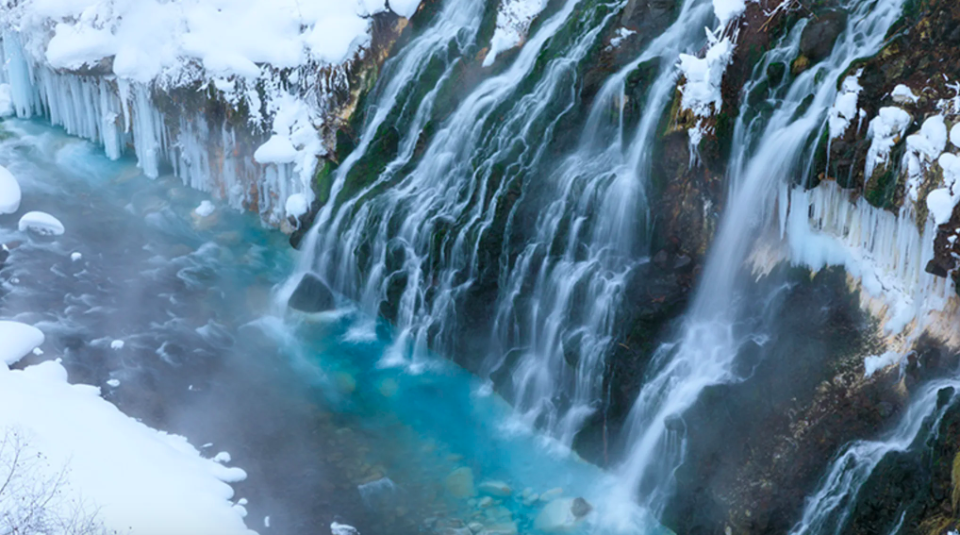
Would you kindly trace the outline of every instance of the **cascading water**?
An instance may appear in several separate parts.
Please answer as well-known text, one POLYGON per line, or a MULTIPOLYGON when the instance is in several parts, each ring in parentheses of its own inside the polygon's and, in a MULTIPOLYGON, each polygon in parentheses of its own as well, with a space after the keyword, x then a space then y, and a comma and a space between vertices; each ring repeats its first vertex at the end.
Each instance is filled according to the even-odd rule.
POLYGON ((521 353, 512 373, 514 405, 529 425, 538 422, 568 446, 600 403, 604 357, 609 351, 624 292, 637 266, 646 261, 649 206, 646 200, 652 143, 659 122, 675 88, 676 73, 673 67, 681 52, 699 48, 705 38, 702 30, 712 15, 710 2, 692 0, 684 2, 676 22, 604 85, 593 106, 578 148, 553 171, 555 196, 541 212, 536 223, 537 232, 521 252, 509 273, 500 296, 494 332, 496 341, 491 369, 504 365, 511 350, 521 353), (634 133, 626 132, 623 111, 626 78, 643 63, 659 60, 661 70, 648 91, 642 117, 634 133), (578 355, 575 367, 568 364, 565 355, 570 352, 578 355), (613 126, 608 123, 611 109, 616 110, 613 126), (532 288, 531 295, 525 295, 524 288, 532 288))
MULTIPOLYGON (((790 535, 822 535, 842 533, 846 521, 850 516, 860 490, 880 462, 888 453, 906 451, 922 433, 935 434, 945 413, 956 400, 960 382, 954 379, 933 381, 916 393, 914 400, 905 412, 896 428, 880 440, 861 440, 853 443, 834 461, 821 485, 813 495, 807 499, 802 518, 791 530, 790 535), (948 392, 948 397, 944 397, 943 392, 948 392)), ((891 535, 900 530, 895 525, 891 535)))
MULTIPOLYGON (((367 125, 363 142, 337 173, 331 195, 335 201, 323 208, 308 238, 304 270, 315 269, 337 289, 358 298, 366 308, 375 311, 399 282, 395 323, 400 335, 385 363, 417 365, 430 340, 455 337, 459 299, 484 275, 479 268, 484 239, 504 217, 500 211, 515 212, 504 200, 508 190, 539 170, 558 121, 576 104, 576 73, 601 34, 624 3, 616 2, 582 6, 579 0, 569 0, 538 29, 503 72, 480 83, 450 116, 415 163, 416 146, 431 116, 441 83, 425 98, 399 143, 397 155, 374 180, 347 199, 336 199, 354 177, 349 172, 365 154, 392 101, 378 107, 378 115, 367 125), (356 251, 368 250, 367 258, 357 258, 356 251)), ((584 332, 585 345, 603 346, 609 336, 613 311, 591 313, 581 327, 570 326, 569 293, 576 284, 591 284, 593 294, 612 305, 631 263, 626 252, 633 252, 628 240, 618 244, 611 241, 630 233, 610 232, 628 223, 636 194, 623 199, 624 190, 637 190, 624 153, 615 161, 608 158, 603 165, 607 178, 597 182, 595 200, 584 200, 577 213, 604 206, 604 199, 619 221, 570 234, 570 244, 599 235, 605 236, 595 246, 594 258, 557 270, 529 270, 533 257, 523 255, 512 272, 505 266, 498 318, 501 331, 513 328, 505 325, 516 296, 510 291, 544 271, 536 286, 538 295, 566 295, 550 299, 552 311, 542 318, 525 311, 539 333, 523 337, 534 346, 546 338, 540 349, 554 348, 561 335, 584 332), (567 275, 580 271, 580 282, 569 281, 567 275)), ((595 362, 601 352, 591 347, 580 368, 590 368, 585 395, 577 388, 569 418, 553 418, 557 413, 548 414, 548 429, 569 444, 584 416, 577 411, 597 397, 595 362)), ((551 375, 545 388, 528 395, 529 382, 520 380, 518 400, 526 411, 562 390, 564 383, 551 375)), ((531 252, 548 250, 560 235, 559 220, 575 212, 564 213, 564 198, 551 207, 554 216, 531 252)), ((450 2, 440 20, 463 11, 458 2, 450 2)), ((411 65, 396 69, 398 76, 412 75, 411 65)), ((397 62, 411 61, 415 54, 407 50, 397 62)), ((559 194, 571 195, 571 176, 559 194)), ((511 336, 501 347, 510 347, 520 342, 511 336)), ((651 118, 644 127, 650 130, 657 122, 651 118)), ((557 354, 534 352, 554 360, 557 354)))
MULTIPOLYGON (((753 243, 775 213, 774 205, 779 184, 783 181, 805 176, 811 164, 803 157, 812 137, 824 128, 827 112, 835 99, 838 81, 856 59, 875 54, 882 45, 888 30, 901 14, 902 0, 851 0, 844 4, 850 15, 845 31, 828 58, 796 78, 763 128, 748 116, 740 116, 732 154, 751 155, 734 159, 729 171, 730 183, 727 207, 695 300, 676 342, 665 344, 655 354, 645 384, 630 414, 629 454, 621 470, 619 491, 621 500, 637 500, 656 513, 661 512, 672 490, 672 473, 682 460, 684 449, 682 425, 675 425, 708 386, 740 380, 733 368, 743 337, 738 334, 736 323, 746 304, 739 298, 738 281, 753 243)), ((796 40, 788 38, 782 46, 796 48, 796 40)))

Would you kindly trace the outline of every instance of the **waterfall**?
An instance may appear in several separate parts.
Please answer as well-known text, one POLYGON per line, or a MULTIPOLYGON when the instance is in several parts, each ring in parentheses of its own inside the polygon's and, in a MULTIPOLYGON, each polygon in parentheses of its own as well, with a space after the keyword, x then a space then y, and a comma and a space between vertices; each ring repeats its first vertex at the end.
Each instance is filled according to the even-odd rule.
MULTIPOLYGON (((632 174, 616 169, 628 167, 624 154, 601 163, 606 175, 590 185, 592 198, 568 207, 574 183, 581 185, 597 175, 574 169, 576 158, 570 159, 554 185, 555 203, 526 197, 526 179, 545 176, 553 168, 544 156, 559 122, 577 103, 577 71, 624 2, 597 2, 585 7, 580 0, 568 0, 538 28, 504 71, 481 81, 443 122, 419 157, 414 152, 426 124, 432 120, 434 101, 443 89, 439 82, 416 109, 401 136, 396 155, 372 181, 347 198, 339 198, 354 177, 350 173, 364 156, 380 128, 391 128, 386 122, 387 109, 394 105, 391 87, 416 74, 418 59, 410 44, 395 61, 394 79, 382 90, 375 117, 368 120, 360 144, 337 172, 328 205, 323 208, 307 240, 305 270, 316 270, 337 289, 356 298, 369 310, 376 312, 381 301, 394 299, 397 340, 383 364, 418 367, 428 346, 441 348, 459 333, 460 307, 481 278, 487 284, 498 281, 496 330, 504 339, 497 347, 505 352, 518 344, 540 345, 533 362, 549 369, 546 389, 526 391, 531 383, 520 380, 518 402, 522 410, 532 411, 543 398, 548 404, 565 386, 561 378, 554 377, 557 340, 580 329, 586 346, 602 347, 609 338, 616 301, 631 265, 629 239, 615 245, 619 228, 632 225, 631 213, 638 195, 621 196, 616 192, 641 191, 632 174), (507 243, 512 232, 530 232, 514 220, 520 204, 545 205, 546 228, 539 227, 530 249, 511 265, 508 253, 500 259, 500 275, 480 272, 485 240, 499 232, 507 243), (595 259, 571 262, 570 253, 555 256, 549 265, 533 267, 560 238, 559 220, 581 219, 584 212, 604 207, 620 221, 568 233, 568 251, 580 246, 594 249, 595 259), (574 285, 591 284, 593 293, 612 309, 590 314, 597 319, 571 320, 570 300, 574 285), (550 303, 549 317, 528 312, 515 303, 520 287, 535 279, 536 294, 550 303), (526 314, 535 334, 524 333, 522 342, 510 334, 512 318, 526 314), (511 206, 506 199, 513 188, 523 191, 511 206), (579 273, 579 282, 567 277, 579 273), (355 252, 367 251, 362 259, 355 252)), ((576 411, 587 402, 576 401, 565 419, 550 413, 543 426, 569 444, 582 418, 576 411)), ((435 29, 428 31, 419 39, 440 42, 446 19, 461 17, 466 8, 455 0, 446 4, 435 29)), ((589 349, 580 367, 589 368, 588 395, 574 394, 574 398, 597 398, 599 366, 592 365, 603 351, 589 349)), ((496 369, 499 353, 489 359, 488 370, 496 369)), ((499 249, 489 262, 496 265, 499 249)))
MULTIPOLYGON (((644 385, 629 416, 628 457, 619 471, 621 475, 617 493, 622 501, 637 499, 658 515, 672 492, 672 473, 682 460, 684 448, 682 425, 675 425, 708 386, 739 380, 733 369, 740 342, 735 323, 747 311, 738 289, 738 281, 754 241, 775 215, 776 194, 782 182, 805 177, 812 160, 803 157, 810 142, 825 126, 828 111, 836 97, 838 81, 854 60, 875 54, 879 50, 890 27, 900 15, 903 0, 848 0, 844 6, 850 14, 845 30, 829 57, 796 77, 765 125, 747 114, 740 114, 732 152, 743 156, 732 160, 728 175, 730 183, 727 206, 694 301, 677 340, 660 347, 655 354, 644 385)), ((796 39, 786 39, 780 47, 796 47, 796 39)))
POLYGON ((495 344, 490 366, 494 370, 506 364, 506 356, 516 350, 520 355, 511 374, 515 407, 529 426, 538 423, 564 444, 570 445, 585 421, 600 405, 605 356, 609 353, 624 292, 637 266, 646 261, 649 226, 646 192, 652 145, 657 126, 675 91, 676 73, 674 66, 681 52, 698 49, 705 39, 703 29, 713 15, 710 2, 691 0, 684 2, 676 22, 603 86, 591 110, 578 148, 552 172, 553 199, 548 201, 536 221, 536 232, 511 267, 499 298, 494 333, 495 344), (661 70, 648 91, 642 117, 633 133, 626 132, 622 106, 625 100, 625 80, 640 64, 657 60, 661 70), (569 351, 578 356, 574 367, 566 361, 569 351), (610 109, 617 110, 613 126, 607 124, 610 109), (533 288, 529 296, 524 293, 524 288, 533 288))
POLYGON ((889 453, 906 451, 924 431, 930 435, 936 434, 944 414, 956 400, 960 381, 954 380, 937 380, 924 386, 907 409, 896 428, 879 440, 858 440, 847 446, 845 450, 833 463, 817 491, 807 499, 802 518, 791 530, 790 535, 821 535, 841 533, 854 507, 858 493, 881 460, 889 453), (945 389, 950 389, 949 399, 946 403, 941 393, 945 389))

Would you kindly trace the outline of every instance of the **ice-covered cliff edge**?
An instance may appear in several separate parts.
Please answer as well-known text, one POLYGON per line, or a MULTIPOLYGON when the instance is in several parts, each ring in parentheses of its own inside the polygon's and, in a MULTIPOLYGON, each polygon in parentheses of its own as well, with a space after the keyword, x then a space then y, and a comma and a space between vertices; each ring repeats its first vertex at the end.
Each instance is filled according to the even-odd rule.
POLYGON ((145 174, 154 177, 170 170, 192 187, 210 192, 235 206, 258 211, 265 221, 278 226, 288 216, 286 207, 312 202, 311 179, 335 129, 357 97, 355 86, 361 84, 403 27, 405 19, 416 13, 420 0, 370 0, 302 2, 295 0, 220 0, 216 2, 137 0, 90 1, 84 0, 29 0, 0 5, 3 35, 3 81, 9 83, 15 112, 19 117, 44 116, 74 134, 102 143, 110 158, 117 158, 131 145, 145 174))

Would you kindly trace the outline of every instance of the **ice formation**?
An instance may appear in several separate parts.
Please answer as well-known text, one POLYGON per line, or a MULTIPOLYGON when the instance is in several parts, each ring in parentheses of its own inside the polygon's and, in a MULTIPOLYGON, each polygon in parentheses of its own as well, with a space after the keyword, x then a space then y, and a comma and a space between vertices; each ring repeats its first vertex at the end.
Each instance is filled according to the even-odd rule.
MULTIPOLYGON (((204 3, 181 0, 120 0, 96 3, 61 0, 30 0, 0 5, 0 25, 3 31, 2 54, 5 65, 0 81, 9 84, 9 103, 19 117, 45 116, 71 133, 103 144, 108 157, 117 158, 131 145, 146 176, 157 177, 168 167, 188 185, 211 194, 234 207, 259 210, 264 220, 276 225, 284 216, 284 200, 297 193, 312 201, 311 181, 325 149, 322 141, 349 85, 348 79, 371 43, 372 15, 390 10, 403 17, 413 16, 421 1, 415 0, 364 0, 300 2, 296 0, 226 0, 204 3), (223 112, 210 114, 208 108, 214 105, 223 112)), ((0 86, 0 115, 4 109, 4 86, 0 86)))
POLYGON ((720 111, 722 104, 721 85, 725 71, 733 56, 734 45, 729 37, 719 37, 719 32, 707 31, 709 48, 703 58, 686 54, 680 54, 679 69, 685 79, 680 89, 682 93, 681 105, 684 110, 689 110, 698 120, 697 125, 691 128, 689 132, 691 146, 696 149, 706 132, 705 119, 720 111))
POLYGON ((897 213, 873 207, 862 196, 851 201, 851 193, 830 182, 825 182, 810 190, 782 186, 778 200, 781 210, 780 228, 785 230, 791 262, 817 270, 830 266, 842 266, 860 284, 865 307, 883 321, 885 331, 892 335, 910 332, 918 334, 938 323, 940 315, 955 309, 956 297, 953 280, 929 274, 925 268, 934 255, 935 222, 930 218, 918 229, 911 204, 907 204, 897 213))
POLYGON ((14 176, 4 167, 0 165, 0 214, 10 214, 14 213, 19 209, 22 193, 18 182, 14 176))

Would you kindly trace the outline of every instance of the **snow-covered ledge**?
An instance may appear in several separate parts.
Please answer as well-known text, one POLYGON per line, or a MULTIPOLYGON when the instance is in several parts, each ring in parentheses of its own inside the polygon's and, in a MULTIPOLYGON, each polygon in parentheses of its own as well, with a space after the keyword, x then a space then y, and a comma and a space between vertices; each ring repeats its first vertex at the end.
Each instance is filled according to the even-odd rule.
POLYGON ((408 18, 417 11, 421 0, 374 0, 226 0, 214 3, 179 0, 117 0, 110 2, 51 0, 25 0, 14 4, 0 4, 4 68, 0 78, 10 86, 13 105, 19 118, 42 116, 72 133, 104 145, 108 157, 118 158, 131 146, 145 175, 156 178, 167 166, 189 186, 211 193, 235 207, 257 210, 266 222, 276 225, 285 219, 288 198, 312 202, 311 181, 352 94, 351 80, 361 69, 373 43, 373 19, 380 14, 408 18))

